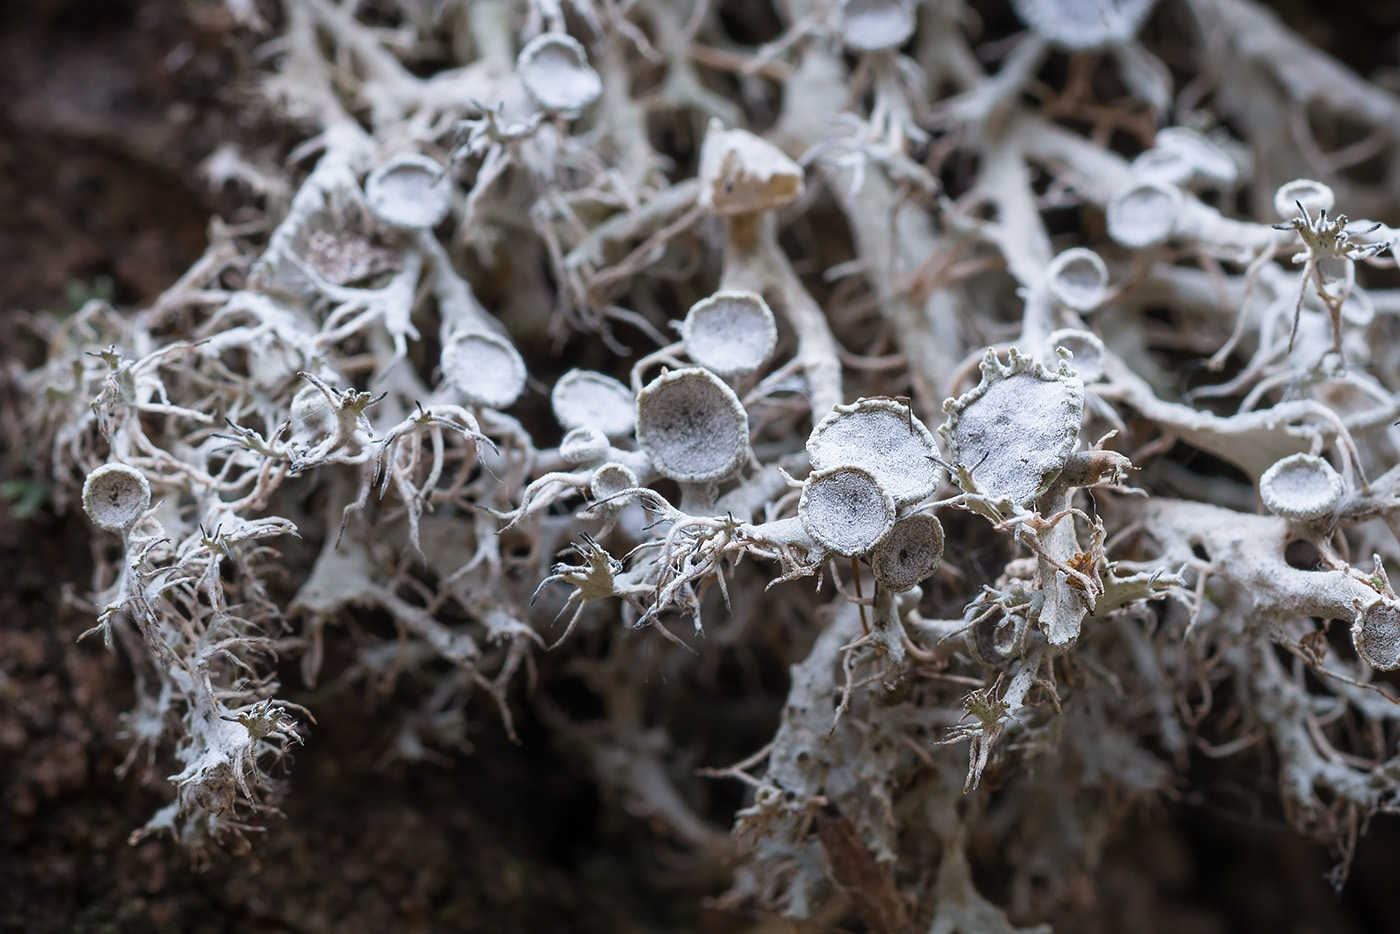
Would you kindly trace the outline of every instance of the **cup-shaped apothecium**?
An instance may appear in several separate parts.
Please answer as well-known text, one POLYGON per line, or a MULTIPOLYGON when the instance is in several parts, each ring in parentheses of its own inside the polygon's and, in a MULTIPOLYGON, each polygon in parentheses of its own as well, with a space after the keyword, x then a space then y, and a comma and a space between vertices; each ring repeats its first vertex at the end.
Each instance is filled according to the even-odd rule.
POLYGON ((939 430, 948 445, 951 460, 969 470, 978 491, 995 499, 1005 499, 1020 507, 1028 507, 1053 483, 1076 445, 1083 415, 1084 395, 1082 380, 1065 365, 1054 372, 1011 349, 1009 365, 1002 365, 990 349, 982 360, 980 384, 959 398, 945 402, 946 422, 939 430))
POLYGON ((590 105, 602 94, 602 83, 598 73, 589 65, 584 47, 570 36, 558 33, 545 33, 530 41, 519 53, 516 63, 516 72, 525 88, 543 110, 562 113, 576 112, 590 105))
POLYGON ((1107 292, 1108 280, 1108 271, 1102 259, 1093 250, 1077 247, 1062 252, 1052 260, 1047 269, 1047 284, 1053 298, 1066 307, 1079 312, 1093 311, 1101 304, 1107 292))
POLYGON ((1314 455, 1300 453, 1283 458, 1271 466, 1262 476, 1259 483, 1261 499, 1271 513, 1287 518, 1309 520, 1329 515, 1344 498, 1345 486, 1342 476, 1324 459, 1314 455))
POLYGON ((401 154, 377 167, 368 176, 365 183, 365 202, 371 213, 379 220, 393 227, 408 230, 432 229, 446 217, 451 205, 452 182, 445 169, 433 159, 417 153, 401 154))
POLYGON ((589 492, 594 502, 601 502, 605 511, 612 502, 613 498, 627 490, 637 488, 639 484, 637 476, 629 467, 616 462, 609 462, 601 465, 595 469, 590 480, 589 492))
POLYGON ((1120 245, 1129 248, 1140 248, 1164 242, 1172 234, 1183 204, 1183 197, 1178 187, 1152 179, 1145 179, 1121 191, 1110 200, 1107 210, 1107 226, 1110 237, 1120 245))
POLYGON ((455 332, 445 341, 441 355, 441 367, 444 380, 464 397, 468 403, 503 410, 513 404, 523 392, 526 384, 525 364, 514 346, 502 336, 485 330, 467 329, 455 332))
POLYGON ((561 441, 559 448, 559 455, 564 461, 574 464, 586 464, 600 460, 608 454, 611 448, 608 438, 598 429, 586 426, 570 430, 561 441))
POLYGON ((758 294, 746 291, 721 291, 693 305, 681 325, 681 333, 687 355, 695 362, 723 377, 743 376, 753 372, 765 363, 776 347, 777 329, 772 311, 758 294))
POLYGON ((1276 190, 1273 201, 1274 208, 1280 218, 1285 221, 1290 221, 1300 217, 1299 203, 1309 216, 1316 218, 1322 211, 1331 211, 1335 204, 1335 194, 1331 187, 1321 182, 1307 179, 1296 179, 1285 183, 1276 190))
POLYGON ((1103 377, 1106 349, 1101 339, 1093 333, 1081 329, 1068 328, 1055 331, 1049 335, 1048 346, 1052 353, 1062 348, 1071 354, 1071 365, 1075 373, 1086 384, 1095 382, 1103 377))
POLYGON ((124 531, 132 527, 151 504, 151 490, 148 480, 139 470, 124 464, 109 463, 92 471, 85 480, 82 497, 83 507, 90 519, 101 528, 113 531, 124 531))
POLYGON ((1182 152, 1154 146, 1142 152, 1134 158, 1131 164, 1131 171, 1134 178, 1143 181, 1155 181, 1170 185, 1184 185, 1190 181, 1195 171, 1187 154, 1182 152))
POLYGON ((637 397, 637 440, 659 474, 682 483, 703 483, 723 479, 735 471, 749 455, 747 414, 735 393, 714 374, 702 368, 687 368, 666 373, 649 383, 637 397))
POLYGON ((1378 669, 1391 670, 1400 667, 1400 605, 1389 599, 1382 599, 1358 611, 1352 626, 1353 643, 1359 655, 1369 664, 1378 669))
POLYGON ((917 513, 895 522, 889 532, 876 544, 871 552, 872 569, 880 585, 893 592, 904 592, 913 588, 936 571, 944 549, 944 536, 941 524, 935 516, 924 513, 917 513))
POLYGON ((904 403, 894 399, 867 398, 850 405, 838 406, 818 424, 809 437, 806 446, 814 471, 843 466, 857 466, 875 476, 897 505, 909 505, 930 496, 941 482, 942 472, 935 460, 937 451, 932 434, 904 403))
POLYGON ((569 371, 556 382, 551 393, 551 406, 557 421, 566 429, 585 427, 596 428, 610 438, 629 435, 635 426, 635 401, 631 391, 618 380, 597 372, 575 369, 569 371))
POLYGON ((1157 150, 1173 154, 1190 167, 1190 179, 1213 185, 1230 185, 1238 180, 1239 168, 1233 158, 1223 149, 1204 135, 1186 127, 1175 126, 1159 129, 1155 141, 1157 150))
POLYGON ((839 27, 840 36, 847 49, 859 52, 869 52, 898 48, 912 36, 915 26, 914 4, 908 0, 843 0, 840 7, 841 17, 839 27))
POLYGON ((804 482, 798 508, 801 524, 814 541, 830 552, 849 557, 866 553, 890 532, 895 520, 895 503, 872 473, 856 466, 841 466, 829 469, 813 471, 804 482))
POLYGON ((1043 38, 1063 48, 1075 50, 1096 48, 1124 43, 1133 39, 1156 0, 1013 0, 1016 12, 1032 31, 1043 38))

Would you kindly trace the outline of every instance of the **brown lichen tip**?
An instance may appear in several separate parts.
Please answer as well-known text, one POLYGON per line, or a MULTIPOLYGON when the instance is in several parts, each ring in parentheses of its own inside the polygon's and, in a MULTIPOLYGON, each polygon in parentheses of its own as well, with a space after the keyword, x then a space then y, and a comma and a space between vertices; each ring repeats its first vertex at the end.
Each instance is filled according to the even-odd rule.
POLYGON ((545 33, 531 40, 517 56, 516 72, 525 88, 542 109, 552 112, 571 113, 581 110, 591 104, 602 94, 602 83, 598 73, 589 65, 584 47, 570 36, 558 33, 545 33))
POLYGON ((635 401, 631 391, 619 381, 601 373, 574 368, 562 376, 555 384, 551 392, 551 404, 556 420, 566 429, 585 427, 596 428, 608 437, 618 437, 630 434, 635 426, 635 401))
POLYGON ((950 459, 970 471, 978 492, 995 499, 1004 499, 1025 508, 1050 486, 1075 448, 1082 420, 1084 396, 1082 379, 1064 362, 1053 372, 1012 348, 1009 365, 1002 365, 990 348, 981 362, 981 382, 962 396, 943 403, 947 419, 939 431, 949 448, 950 459))
POLYGON ((443 167, 433 159, 415 152, 397 156, 374 169, 365 180, 365 203, 373 215, 379 220, 394 227, 407 230, 421 230, 434 228, 446 217, 451 205, 452 181, 443 167))
POLYGON ((870 471, 854 466, 839 466, 830 469, 813 471, 804 482, 798 508, 801 524, 814 541, 830 552, 849 557, 866 553, 890 531, 895 521, 895 504, 889 494, 870 471))
POLYGON ((801 166, 771 143, 745 130, 726 130, 717 117, 710 121, 700 152, 698 174, 701 184, 698 201, 701 206, 722 215, 761 212, 776 210, 800 197, 804 189, 804 174, 801 166))
POLYGON ((124 531, 132 527, 149 507, 151 500, 151 488, 145 476, 135 468, 119 463, 109 463, 95 469, 86 477, 82 494, 83 508, 91 520, 101 528, 111 531, 124 531))
POLYGON ((1332 513, 1345 496, 1345 486, 1342 476, 1324 459, 1314 455, 1299 453, 1281 459, 1271 466, 1260 478, 1259 485, 1261 498, 1266 508, 1275 515, 1293 519, 1312 520, 1332 513))
POLYGON ((909 591, 936 571, 944 548, 944 533, 940 522, 935 516, 925 513, 918 513, 896 521, 891 529, 874 547, 871 553, 872 568, 879 583, 889 591, 899 593, 909 591))
POLYGON ((657 378, 642 389, 637 398, 637 440, 659 474, 682 483, 703 483, 722 479, 735 471, 749 454, 747 414, 735 393, 710 371, 697 367, 672 371, 657 378))
POLYGON ((846 465, 859 467, 875 476, 897 505, 909 505, 930 496, 942 481, 942 471, 935 460, 937 450, 932 434, 902 401, 883 398, 862 398, 853 404, 838 406, 817 425, 809 436, 806 446, 813 469, 820 470, 846 465))
POLYGON ((444 344, 440 360, 444 380, 453 387, 471 404, 503 410, 513 404, 523 392, 526 384, 526 368, 523 360, 513 345, 499 334, 477 329, 455 331, 444 344))
POLYGON ((772 311, 757 293, 746 291, 720 291, 698 302, 691 307, 681 325, 681 334, 686 353, 693 361, 723 377, 743 376, 753 372, 765 363, 776 347, 777 329, 772 311))
POLYGON ((1388 598, 1383 598, 1357 611, 1351 630, 1353 643, 1359 655, 1374 668, 1382 670, 1392 670, 1400 667, 1400 605, 1388 598))

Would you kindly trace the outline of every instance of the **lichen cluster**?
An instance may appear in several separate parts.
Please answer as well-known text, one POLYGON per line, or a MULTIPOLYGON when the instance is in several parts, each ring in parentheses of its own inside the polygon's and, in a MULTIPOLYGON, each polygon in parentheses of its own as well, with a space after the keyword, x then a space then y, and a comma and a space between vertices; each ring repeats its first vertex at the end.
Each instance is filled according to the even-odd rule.
POLYGON ((219 152, 218 181, 238 187, 251 211, 211 226, 207 253, 151 307, 119 310, 97 300, 51 328, 49 365, 27 375, 29 444, 43 451, 59 508, 80 501, 95 525, 94 634, 126 655, 136 679, 126 764, 173 760, 173 799, 134 835, 166 830, 192 852, 240 842, 280 800, 274 771, 293 742, 315 757, 314 716, 275 675, 288 657, 314 685, 347 619, 386 619, 396 638, 361 641, 339 679, 371 685, 413 676, 433 684, 421 709, 406 712, 393 756, 418 760, 529 715, 606 794, 730 877, 719 901, 837 925, 842 909, 876 931, 1004 932, 1042 918, 1088 874, 1134 804, 1168 793, 1193 756, 1263 756, 1292 824, 1349 857, 1364 822, 1398 803, 1400 692, 1376 672, 1400 667, 1400 602, 1385 573, 1400 560, 1400 375, 1390 227, 1333 213, 1394 214, 1400 99, 1321 56, 1251 0, 1017 0, 1009 35, 983 44, 974 4, 956 0, 800 0, 779 4, 451 1, 228 3, 270 45, 248 80, 298 140, 281 160, 237 145, 219 152), (681 691, 697 717, 729 690, 715 657, 789 673, 786 695, 752 697, 777 726, 766 745, 694 762, 671 724, 649 718, 649 699, 681 691), (694 769, 747 790, 730 828, 702 810, 694 769), (972 883, 976 847, 1014 854, 997 905, 972 883), (1282 142, 1258 112, 1327 114, 1282 142), (548 687, 580 680, 602 711, 573 711, 548 687))

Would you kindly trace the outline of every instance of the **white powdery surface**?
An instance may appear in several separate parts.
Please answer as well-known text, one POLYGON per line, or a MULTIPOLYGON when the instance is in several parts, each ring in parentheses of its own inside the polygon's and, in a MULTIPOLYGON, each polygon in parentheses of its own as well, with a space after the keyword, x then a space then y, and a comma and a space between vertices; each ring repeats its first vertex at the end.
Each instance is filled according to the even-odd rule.
POLYGON ((911 504, 929 496, 941 482, 941 470, 933 459, 937 452, 932 435, 903 403, 890 399, 862 399, 851 405, 839 406, 816 427, 808 439, 807 448, 813 468, 819 470, 845 465, 857 466, 871 473, 899 506, 911 504))

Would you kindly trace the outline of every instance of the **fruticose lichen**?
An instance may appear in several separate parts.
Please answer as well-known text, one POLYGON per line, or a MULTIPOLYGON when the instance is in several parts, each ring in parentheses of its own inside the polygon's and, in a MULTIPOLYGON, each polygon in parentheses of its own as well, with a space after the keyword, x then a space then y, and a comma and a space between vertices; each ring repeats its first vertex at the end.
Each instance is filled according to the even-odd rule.
POLYGON ((979 4, 955 0, 797 0, 755 13, 737 3, 271 2, 228 2, 248 27, 278 30, 249 78, 288 137, 276 159, 253 147, 219 157, 246 210, 211 229, 207 254, 148 309, 93 302, 48 328, 50 362, 25 376, 27 445, 40 452, 60 510, 80 499, 96 528, 95 629, 137 672, 129 758, 166 763, 172 800, 144 826, 203 853, 263 823, 285 791, 270 773, 294 742, 316 757, 315 731, 275 663, 299 657, 302 680, 431 685, 386 756, 417 759, 465 746, 468 727, 548 743, 629 813, 727 880, 716 910, 761 908, 832 927, 1004 933, 1042 920, 1083 887, 1133 803, 1168 794, 1194 754, 1236 758, 1271 775, 1293 823, 1348 858, 1360 826, 1400 802, 1400 703, 1377 671, 1400 666, 1400 610, 1384 569, 1400 560, 1400 360, 1390 227, 1333 215, 1334 206, 1386 216, 1400 208, 1394 158, 1358 182, 1339 159, 1400 146, 1400 98, 1321 57, 1252 0, 1016 0, 1017 37, 977 35, 979 4), (711 780, 744 783, 738 813, 705 810, 692 755, 711 780), (659 697, 687 710, 686 726, 650 718, 659 697), (1007 875, 984 896, 973 860, 1007 875), (571 710, 550 689, 562 682, 591 701, 571 710), (777 724, 752 742, 722 724, 777 724), (367 633, 329 654, 351 618, 367 633))

